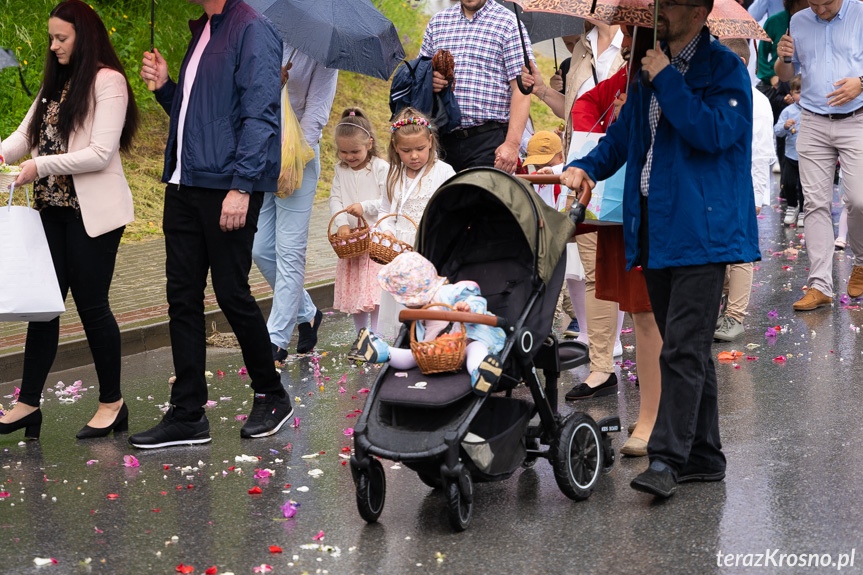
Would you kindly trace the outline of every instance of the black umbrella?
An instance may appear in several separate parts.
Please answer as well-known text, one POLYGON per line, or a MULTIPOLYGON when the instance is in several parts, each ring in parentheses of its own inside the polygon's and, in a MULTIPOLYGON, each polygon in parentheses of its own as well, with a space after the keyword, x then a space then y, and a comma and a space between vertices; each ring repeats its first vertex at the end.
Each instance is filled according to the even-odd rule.
POLYGON ((368 0, 247 0, 248 4, 271 20, 287 44, 300 51, 327 67, 354 72, 386 80, 406 56, 393 24, 368 0))
MULTIPOLYGON (((567 15, 543 12, 528 12, 520 11, 519 16, 533 44, 543 41, 559 37, 584 33, 584 20, 578 17, 567 15)), ((513 11, 515 10, 515 3, 510 1, 498 0, 500 4, 513 11)))
POLYGON ((32 97, 32 94, 26 85, 22 70, 12 50, 0 48, 0 70, 7 68, 14 67, 18 68, 19 76, 22 86, 28 96, 32 97))

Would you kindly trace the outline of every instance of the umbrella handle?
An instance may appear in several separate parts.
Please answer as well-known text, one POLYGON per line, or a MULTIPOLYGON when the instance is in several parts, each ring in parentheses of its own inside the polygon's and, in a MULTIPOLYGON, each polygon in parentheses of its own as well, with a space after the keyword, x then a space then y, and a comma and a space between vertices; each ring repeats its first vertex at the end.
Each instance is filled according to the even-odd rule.
MULTIPOLYGON (((522 29, 522 25, 519 14, 519 8, 517 4, 514 4, 513 6, 522 47, 524 59, 524 64, 530 71, 530 60, 526 48, 526 43, 522 29)), ((525 87, 519 74, 516 79, 519 90, 523 95, 529 95, 532 93, 533 87, 525 87)))

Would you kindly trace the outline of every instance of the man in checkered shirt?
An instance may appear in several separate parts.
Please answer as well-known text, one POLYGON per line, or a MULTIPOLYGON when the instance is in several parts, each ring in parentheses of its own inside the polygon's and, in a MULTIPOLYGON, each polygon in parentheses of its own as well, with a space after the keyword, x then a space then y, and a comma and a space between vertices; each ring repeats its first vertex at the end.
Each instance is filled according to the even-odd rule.
MULTIPOLYGON (((493 0, 461 0, 459 3, 434 15, 426 29, 420 55, 431 57, 441 48, 452 52, 455 61, 454 80, 454 93, 462 115, 461 126, 440 139, 446 160, 456 171, 475 166, 493 166, 510 173, 516 169, 519 148, 529 113, 530 99, 518 90, 516 78, 520 77, 523 63, 523 54, 516 21, 514 14, 493 0)), ((449 87, 443 76, 435 71, 433 82, 436 93, 449 87)), ((528 36, 523 32, 529 56, 533 58, 528 36)))
POLYGON ((623 208, 623 228, 628 268, 641 264, 653 311, 663 342, 660 358, 661 393, 656 422, 648 442, 649 468, 632 480, 632 488, 660 497, 670 497, 682 482, 723 480, 727 463, 720 442, 716 376, 711 347, 727 264, 760 260, 751 171, 752 93, 748 72, 740 59, 712 37, 704 25, 714 0, 659 0, 657 34, 665 43, 649 51, 640 63, 650 82, 636 81, 630 88, 620 116, 589 155, 570 164, 560 179, 565 186, 575 190, 611 176, 626 163, 623 208))

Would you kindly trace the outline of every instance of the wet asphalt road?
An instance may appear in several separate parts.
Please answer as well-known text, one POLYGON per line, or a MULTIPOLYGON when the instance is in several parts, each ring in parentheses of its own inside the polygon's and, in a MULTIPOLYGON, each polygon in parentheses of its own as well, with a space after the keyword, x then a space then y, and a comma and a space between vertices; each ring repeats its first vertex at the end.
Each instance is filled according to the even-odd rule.
MULTIPOLYGON (((193 566, 196 574, 216 565, 219 573, 245 574, 269 564, 275 573, 805 573, 838 571, 837 566, 809 567, 778 565, 781 554, 817 554, 824 563, 855 561, 840 572, 863 572, 863 532, 860 377, 857 369, 863 349, 857 327, 863 324, 863 309, 837 298, 832 308, 795 315, 790 308, 805 283, 807 260, 800 248, 798 230, 780 227, 778 212, 760 219, 763 260, 757 267, 745 337, 739 343, 714 345, 714 354, 734 349, 744 352, 739 361, 718 363, 721 427, 729 467, 724 483, 684 485, 665 503, 629 489, 629 481, 646 466, 646 459, 622 459, 586 502, 573 502, 563 497, 545 460, 503 482, 476 485, 473 522, 465 533, 454 534, 448 524, 443 496, 422 484, 411 470, 386 461, 387 501, 378 525, 367 526, 356 512, 353 482, 345 459, 353 443, 347 432, 362 406, 376 370, 350 366, 343 356, 353 337, 351 319, 341 314, 326 315, 319 358, 293 358, 281 374, 295 402, 299 423, 263 440, 240 440, 238 415, 248 413, 251 398, 238 352, 214 350, 209 355, 212 444, 148 452, 132 450, 125 434, 103 440, 75 441, 74 436, 96 405, 95 375, 90 367, 51 375, 43 409, 46 418, 41 441, 22 443, 22 432, 0 437, 0 573, 176 573, 180 564, 193 566), (64 402, 52 392, 79 379, 88 388, 76 402, 64 402), (291 499, 301 504, 295 517, 286 520, 280 507, 291 499), (767 567, 742 566, 767 551, 767 567), (37 568, 35 558, 56 558, 57 563, 37 568), (272 469, 271 478, 255 479, 256 469, 272 469), (775 339, 763 335, 771 325, 782 329, 775 339), (126 467, 125 455, 137 456, 139 467, 126 467), (738 567, 725 554, 740 554, 738 567), (338 382, 347 373, 343 394, 338 382), (255 461, 236 461, 245 454, 255 461)), ((169 349, 124 359, 124 389, 134 433, 155 423, 168 396, 167 380, 172 370, 169 349)), ((620 394, 573 405, 596 418, 618 412, 625 426, 637 415, 638 395, 624 367, 620 394)), ((584 366, 563 377, 561 393, 588 374, 584 366)), ((836 278, 849 277, 849 255, 837 252, 836 278)), ((15 382, 0 384, 0 402, 7 404, 15 382)), ((632 333, 623 334, 623 345, 634 344, 632 333)), ((631 347, 622 359, 635 361, 631 347)), ((617 449, 625 439, 625 433, 614 441, 617 449)))

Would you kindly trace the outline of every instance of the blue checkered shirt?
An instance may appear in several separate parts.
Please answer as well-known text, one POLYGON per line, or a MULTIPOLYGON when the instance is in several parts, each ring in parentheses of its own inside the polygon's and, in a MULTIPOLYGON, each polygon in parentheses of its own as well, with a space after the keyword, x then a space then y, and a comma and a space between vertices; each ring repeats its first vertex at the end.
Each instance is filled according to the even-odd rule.
MULTIPOLYGON (((654 93, 652 93, 649 108, 649 122, 651 137, 651 144, 641 174, 640 185, 641 195, 648 196, 650 172, 652 166, 653 152, 653 147, 657 128, 661 113, 660 107, 654 93)), ((670 64, 682 75, 686 74, 690 66, 690 62, 696 51, 701 35, 700 31, 681 52, 676 56, 670 59, 670 64)))
MULTIPOLYGON (((455 96, 462 115, 461 129, 476 126, 492 121, 509 122, 512 91, 509 82, 520 75, 524 60, 514 14, 494 0, 490 0, 474 14, 471 21, 466 18, 459 3, 434 15, 426 28, 420 55, 430 57, 440 49, 449 50, 453 55, 455 63, 455 96)), ((531 44, 526 32, 522 26, 529 57, 533 60, 531 44)))

